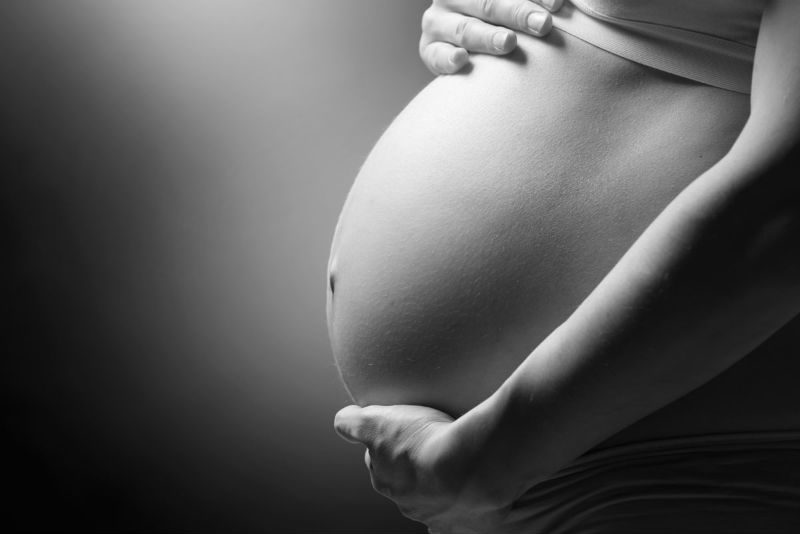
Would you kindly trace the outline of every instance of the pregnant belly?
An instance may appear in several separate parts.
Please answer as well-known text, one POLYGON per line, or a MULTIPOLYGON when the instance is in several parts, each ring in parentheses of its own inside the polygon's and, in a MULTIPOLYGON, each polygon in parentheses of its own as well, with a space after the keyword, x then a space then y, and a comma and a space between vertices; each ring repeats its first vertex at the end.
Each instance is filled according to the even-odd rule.
POLYGON ((331 255, 328 318, 334 356, 349 392, 361 404, 425 404, 459 415, 487 397, 551 330, 563 321, 600 280, 647 225, 682 188, 720 158, 732 143, 746 118, 748 97, 688 82, 634 64, 556 32, 545 42, 521 38, 521 51, 512 59, 476 57, 472 73, 437 79, 421 92, 397 118, 372 150, 350 192, 338 224, 331 255))

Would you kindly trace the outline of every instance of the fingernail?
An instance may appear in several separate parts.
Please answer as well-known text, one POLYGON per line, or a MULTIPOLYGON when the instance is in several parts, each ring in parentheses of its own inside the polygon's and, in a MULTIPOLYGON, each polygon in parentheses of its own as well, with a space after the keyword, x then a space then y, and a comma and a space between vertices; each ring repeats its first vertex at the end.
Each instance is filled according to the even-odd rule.
POLYGON ((495 49, 501 52, 506 50, 507 48, 510 37, 510 33, 503 31, 499 31, 494 34, 492 38, 492 42, 495 49))
POLYGON ((541 2, 543 6, 544 7, 548 9, 552 9, 554 8, 556 4, 556 0, 542 0, 542 2, 541 2))
POLYGON ((529 31, 542 35, 551 29, 552 22, 551 18, 548 13, 542 12, 535 12, 528 16, 527 23, 529 31))

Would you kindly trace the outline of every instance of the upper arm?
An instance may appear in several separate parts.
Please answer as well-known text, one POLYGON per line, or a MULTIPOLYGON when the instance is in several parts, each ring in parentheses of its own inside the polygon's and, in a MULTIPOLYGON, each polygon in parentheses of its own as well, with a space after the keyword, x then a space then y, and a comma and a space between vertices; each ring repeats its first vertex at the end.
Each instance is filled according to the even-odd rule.
POLYGON ((748 157, 758 160, 764 157, 769 158, 782 155, 800 146, 800 30, 800 3, 796 0, 774 0, 769 2, 762 18, 756 49, 751 94, 751 115, 738 144, 743 145, 748 157))

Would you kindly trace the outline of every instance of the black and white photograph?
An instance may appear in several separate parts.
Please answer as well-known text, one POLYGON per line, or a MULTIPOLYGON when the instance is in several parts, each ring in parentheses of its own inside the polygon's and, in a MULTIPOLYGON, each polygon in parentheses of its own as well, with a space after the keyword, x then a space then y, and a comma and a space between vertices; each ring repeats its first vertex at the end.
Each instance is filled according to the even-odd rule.
POLYGON ((0 259, 2 436, 0 533, 30 534, 800 534, 800 1, 783 0, 0 0, 0 259))

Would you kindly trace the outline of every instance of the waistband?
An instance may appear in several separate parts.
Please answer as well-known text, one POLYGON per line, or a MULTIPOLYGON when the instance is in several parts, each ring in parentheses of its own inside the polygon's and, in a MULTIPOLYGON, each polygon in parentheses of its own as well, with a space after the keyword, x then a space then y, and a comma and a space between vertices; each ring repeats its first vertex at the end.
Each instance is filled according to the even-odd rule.
POLYGON ((554 27, 597 47, 619 56, 650 67, 709 85, 745 94, 750 92, 755 47, 745 44, 689 30, 646 22, 642 22, 613 18, 593 11, 579 0, 565 3, 561 10, 553 15, 554 27))
POLYGON ((756 534, 800 532, 800 431, 783 431, 705 435, 656 440, 611 447, 587 453, 548 479, 534 486, 515 503, 512 516, 532 532, 551 534, 699 533, 756 534))

